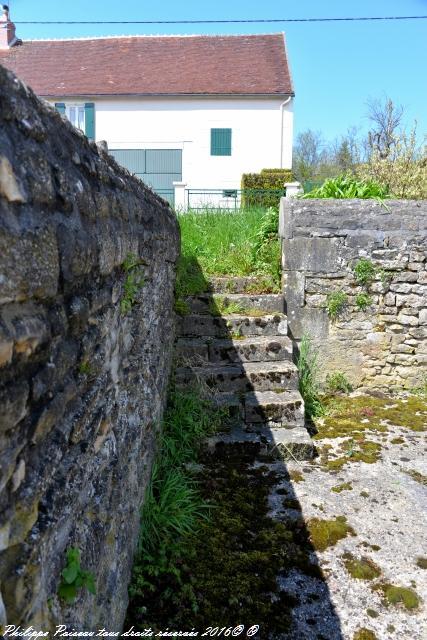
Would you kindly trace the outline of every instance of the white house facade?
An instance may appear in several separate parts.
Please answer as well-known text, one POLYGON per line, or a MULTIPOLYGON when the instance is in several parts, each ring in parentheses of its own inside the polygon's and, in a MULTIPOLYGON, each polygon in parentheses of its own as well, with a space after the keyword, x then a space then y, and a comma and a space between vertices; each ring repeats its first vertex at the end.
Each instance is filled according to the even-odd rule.
MULTIPOLYGON (((239 36, 143 36, 20 42, 7 43, 7 37, 15 32, 9 28, 6 34, 0 34, 0 63, 10 68, 40 95, 51 103, 92 139, 106 141, 110 152, 122 164, 171 201, 177 194, 179 206, 185 206, 187 197, 184 193, 215 190, 223 196, 239 189, 243 173, 258 172, 264 168, 292 168, 293 92, 283 34, 239 36)), ((2 17, 5 24, 11 24, 8 15, 2 17)))

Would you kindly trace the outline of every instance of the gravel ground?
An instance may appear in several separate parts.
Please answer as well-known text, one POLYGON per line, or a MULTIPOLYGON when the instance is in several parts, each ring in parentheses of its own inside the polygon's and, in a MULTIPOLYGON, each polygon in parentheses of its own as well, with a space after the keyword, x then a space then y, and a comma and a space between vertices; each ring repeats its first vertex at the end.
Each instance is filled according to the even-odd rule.
MULTIPOLYGON (((284 472, 282 481, 274 489, 270 497, 271 515, 280 520, 302 517, 307 524, 312 518, 330 520, 344 515, 356 535, 347 535, 332 546, 313 552, 313 561, 319 564, 325 574, 325 582, 302 574, 295 570, 279 578, 281 588, 297 597, 299 601, 294 610, 294 628, 285 638, 291 640, 370 640, 376 638, 380 640, 427 640, 427 570, 417 565, 417 559, 427 557, 427 463, 425 453, 427 449, 426 434, 391 425, 386 433, 369 433, 369 440, 381 444, 380 459, 374 463, 348 462, 338 471, 330 472, 319 457, 311 463, 288 462, 285 468, 300 481, 290 481, 284 472), (402 603, 394 604, 387 602, 379 585, 386 583, 411 589, 419 600, 418 606, 408 610, 402 603), (381 573, 373 579, 360 579, 351 576, 344 564, 344 554, 351 554, 352 558, 359 560, 363 557, 375 563, 381 573), (301 511, 283 506, 283 489, 299 501, 301 511), (342 485, 347 487, 338 492, 331 490, 342 485), (359 632, 365 628, 365 636, 359 632), (376 635, 366 634, 367 630, 376 635)), ((338 449, 344 438, 321 439, 317 444, 331 446, 337 457, 344 454, 338 449)), ((271 464, 279 473, 283 463, 271 464)))

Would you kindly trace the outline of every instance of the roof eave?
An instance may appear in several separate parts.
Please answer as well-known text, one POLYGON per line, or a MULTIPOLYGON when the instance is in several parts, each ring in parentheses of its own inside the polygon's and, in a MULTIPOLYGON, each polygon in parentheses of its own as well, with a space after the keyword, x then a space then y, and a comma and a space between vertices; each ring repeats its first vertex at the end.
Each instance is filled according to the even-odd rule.
POLYGON ((40 93, 39 96, 45 99, 68 98, 75 98, 118 97, 169 97, 174 98, 185 97, 208 98, 280 98, 295 97, 295 93, 293 92, 267 93, 182 93, 110 93, 60 93, 50 94, 40 93))

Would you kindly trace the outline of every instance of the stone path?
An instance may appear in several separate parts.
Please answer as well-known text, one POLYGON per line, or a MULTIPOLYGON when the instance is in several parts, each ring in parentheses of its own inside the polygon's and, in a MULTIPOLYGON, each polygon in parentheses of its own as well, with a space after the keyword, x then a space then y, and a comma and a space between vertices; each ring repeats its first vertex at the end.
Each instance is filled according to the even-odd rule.
MULTIPOLYGON (((426 640, 427 636, 427 473, 425 433, 419 423, 423 420, 427 429, 427 406, 416 414, 419 430, 413 431, 410 425, 383 421, 378 429, 369 426, 372 413, 367 396, 365 413, 356 397, 348 402, 358 404, 355 432, 313 441, 305 428, 303 402, 298 390, 298 373, 292 361, 292 345, 287 335, 287 325, 280 296, 239 293, 242 282, 215 282, 214 289, 223 297, 215 299, 211 292, 187 299, 190 314, 182 318, 177 346, 176 384, 182 388, 197 381, 211 390, 218 403, 227 408, 230 417, 229 430, 209 440, 212 452, 231 445, 234 457, 228 464, 236 464, 236 447, 257 452, 247 467, 248 480, 252 469, 260 469, 270 487, 267 509, 272 520, 285 524, 294 542, 300 539, 302 552, 309 556, 309 563, 321 569, 321 576, 297 561, 278 572, 277 586, 293 604, 289 631, 277 631, 277 625, 261 629, 256 638, 292 640, 426 640), (359 435, 362 426, 368 435, 359 435), (320 455, 315 457, 314 443, 320 455)), ((205 469, 214 471, 216 463, 207 461, 205 469)), ((245 473, 243 463, 239 473, 245 473)))
MULTIPOLYGON (((427 472, 425 432, 412 432, 397 426, 390 426, 386 435, 370 433, 369 438, 381 446, 380 458, 375 463, 349 462, 340 471, 333 473, 326 471, 319 457, 310 464, 299 465, 292 461, 287 464, 289 471, 300 471, 300 481, 293 483, 292 489, 299 503, 300 513, 285 509, 276 488, 270 497, 272 515, 279 519, 302 516, 307 523, 314 517, 327 521, 343 515, 356 535, 349 535, 323 551, 316 550, 317 559, 324 572, 330 598, 340 622, 341 630, 331 634, 330 626, 336 622, 330 610, 321 605, 325 585, 295 571, 280 580, 284 590, 297 596, 301 603, 293 611, 295 626, 293 638, 317 638, 318 632, 330 640, 340 639, 352 640, 358 629, 370 629, 378 640, 425 640, 427 636, 427 472), (382 586, 388 584, 412 590, 404 594, 407 606, 418 605, 407 609, 404 602, 390 603, 386 598, 382 586), (355 559, 374 563, 379 571, 368 572, 370 579, 352 578, 346 565, 355 573, 355 559), (319 600, 314 601, 307 595, 317 593, 319 600)), ((322 440, 322 444, 337 444, 332 440, 322 440)), ((392 591, 396 595, 398 600, 399 592, 392 591)))

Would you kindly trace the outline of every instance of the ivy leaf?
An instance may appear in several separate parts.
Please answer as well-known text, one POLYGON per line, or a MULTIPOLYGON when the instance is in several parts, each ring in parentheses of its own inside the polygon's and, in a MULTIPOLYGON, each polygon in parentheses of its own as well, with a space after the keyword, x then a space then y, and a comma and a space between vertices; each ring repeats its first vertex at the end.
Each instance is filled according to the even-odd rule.
POLYGON ((79 571, 79 565, 75 562, 71 562, 67 567, 63 569, 62 574, 62 575, 64 579, 67 584, 71 584, 76 581, 79 571))

